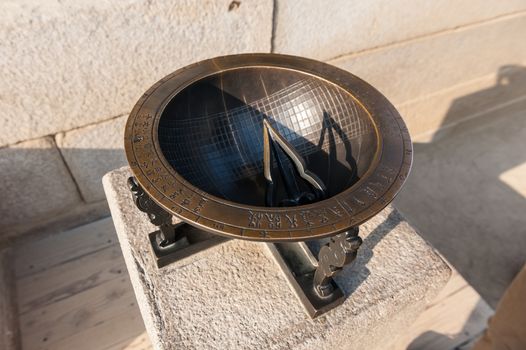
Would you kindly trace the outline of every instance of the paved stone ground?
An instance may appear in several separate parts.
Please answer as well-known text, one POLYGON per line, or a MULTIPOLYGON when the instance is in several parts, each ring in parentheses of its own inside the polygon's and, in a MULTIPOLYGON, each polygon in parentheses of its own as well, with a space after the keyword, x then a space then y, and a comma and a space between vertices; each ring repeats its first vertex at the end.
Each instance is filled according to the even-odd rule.
POLYGON ((413 171, 406 185, 395 201, 395 205, 418 230, 420 234, 438 250, 493 307, 515 275, 526 261, 526 180, 526 101, 521 101, 445 130, 435 137, 432 143, 415 143, 413 171))

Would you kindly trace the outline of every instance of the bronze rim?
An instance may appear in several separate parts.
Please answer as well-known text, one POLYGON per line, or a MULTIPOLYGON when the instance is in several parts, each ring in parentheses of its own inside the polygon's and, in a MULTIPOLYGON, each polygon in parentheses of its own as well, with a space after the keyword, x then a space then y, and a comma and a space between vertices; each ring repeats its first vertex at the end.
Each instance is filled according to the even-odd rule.
POLYGON ((144 189, 158 204, 182 220, 217 234, 242 239, 268 241, 294 241, 320 238, 337 234, 362 223, 376 214, 391 202, 407 178, 412 162, 412 145, 408 131, 401 117, 389 101, 372 86, 348 72, 318 61, 292 56, 273 54, 243 54, 215 58, 199 62, 178 70, 159 81, 140 98, 130 114, 125 131, 125 152, 133 174, 144 189), (368 112, 375 128, 378 143, 374 160, 365 175, 355 184, 346 190, 320 202, 296 207, 261 207, 245 205, 219 198, 203 191, 186 181, 168 162, 161 151, 157 132, 160 118, 165 108, 174 96, 193 83, 210 75, 241 67, 269 67, 293 70, 319 77, 338 86, 352 95, 368 112))

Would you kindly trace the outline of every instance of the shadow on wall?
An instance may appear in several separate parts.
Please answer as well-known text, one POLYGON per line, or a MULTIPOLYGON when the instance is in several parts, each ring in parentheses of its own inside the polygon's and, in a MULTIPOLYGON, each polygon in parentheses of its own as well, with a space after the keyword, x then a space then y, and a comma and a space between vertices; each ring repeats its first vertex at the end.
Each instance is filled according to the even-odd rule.
POLYGON ((63 149, 59 152, 51 137, 28 142, 22 146, 16 145, 9 148, 0 149, 0 172, 2 176, 0 187, 2 198, 0 202, 0 241, 5 239, 14 237, 21 233, 34 230, 42 226, 46 226, 56 221, 65 220, 70 216, 80 216, 76 224, 82 223, 82 216, 94 218, 108 215, 101 179, 104 174, 109 171, 126 164, 124 153, 123 149, 63 149), (63 159, 77 159, 76 165, 69 162, 69 167, 65 166, 63 159))
MULTIPOLYGON (((501 109, 505 105, 511 104, 526 99, 526 68, 518 65, 506 65, 499 68, 494 85, 488 88, 480 90, 471 94, 457 98, 451 104, 441 123, 440 128, 448 128, 454 126, 456 123, 464 121, 468 118, 472 118, 490 113, 494 110, 501 109)), ((434 134, 432 142, 438 141, 442 133, 439 132, 434 134)))
MULTIPOLYGON (((414 143, 414 164, 412 173, 406 185, 395 202, 395 206, 419 229, 420 235, 433 245, 462 275, 482 296, 493 308, 510 282, 526 261, 526 194, 518 179, 526 179, 526 81, 526 67, 509 65, 500 68, 494 86, 454 100, 442 122, 443 129, 434 135, 431 143, 414 143), (504 182, 503 178, 509 175, 511 180, 504 182)), ((435 349, 429 343, 422 345, 427 335, 423 334, 408 348, 415 349, 435 349)), ((457 335, 458 339, 462 338, 462 332, 457 335)), ((451 340, 455 337, 443 335, 451 340)))

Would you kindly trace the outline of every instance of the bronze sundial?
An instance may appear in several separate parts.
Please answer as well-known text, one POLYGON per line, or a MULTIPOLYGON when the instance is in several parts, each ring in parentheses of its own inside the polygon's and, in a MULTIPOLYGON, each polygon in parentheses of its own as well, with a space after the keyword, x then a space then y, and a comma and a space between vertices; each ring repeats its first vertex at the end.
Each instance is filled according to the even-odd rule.
POLYGON ((185 236, 171 222, 172 215, 203 231, 232 238, 279 243, 271 248, 303 302, 311 302, 309 313, 314 316, 332 307, 344 297, 330 277, 354 258, 361 241, 358 236, 358 226, 382 210, 396 195, 408 175, 412 159, 412 146, 406 126, 392 104, 372 86, 348 72, 324 63, 300 57, 272 54, 243 54, 215 58, 199 62, 176 71, 155 84, 139 100, 129 117, 125 133, 125 149, 134 177, 129 181, 137 203, 161 229, 153 237, 154 250, 158 257, 171 253, 169 247, 185 236), (319 263, 302 244, 293 245, 284 243, 319 239, 332 236, 329 244, 319 251, 319 263), (301 277, 294 269, 298 259, 313 266, 301 277))

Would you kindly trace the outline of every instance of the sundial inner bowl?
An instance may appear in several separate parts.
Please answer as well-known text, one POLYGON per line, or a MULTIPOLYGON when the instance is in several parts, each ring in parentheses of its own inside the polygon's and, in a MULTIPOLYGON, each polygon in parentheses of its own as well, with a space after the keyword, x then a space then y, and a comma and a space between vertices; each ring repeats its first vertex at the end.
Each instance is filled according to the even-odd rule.
MULTIPOLYGON (((264 206, 267 186, 263 172, 263 119, 267 120, 283 136, 305 161, 307 169, 318 176, 327 188, 326 198, 342 192, 357 182, 369 169, 376 153, 378 141, 372 119, 351 93, 324 79, 296 70, 268 67, 243 67, 210 75, 190 85, 174 96, 161 115, 158 129, 159 145, 167 161, 186 181, 206 192, 223 199, 246 205, 264 206)), ((282 203, 287 196, 283 178, 276 178, 277 203, 282 203)), ((309 184, 299 178, 298 184, 305 191, 309 191, 309 184)), ((282 157, 282 161, 290 162, 289 157, 282 157)))
POLYGON ((394 198, 408 175, 412 160, 412 146, 406 126, 397 111, 387 99, 372 86, 348 72, 318 61, 292 56, 273 54, 243 54, 213 58, 182 68, 159 81, 142 96, 130 114, 125 131, 125 150, 133 174, 138 184, 152 200, 169 213, 196 227, 215 234, 242 239, 269 241, 298 241, 333 236, 359 225, 379 212, 394 198), (297 190, 303 194, 313 190, 316 184, 324 184, 323 195, 290 204, 290 178, 295 180, 297 190), (268 200, 269 187, 268 174, 270 168, 272 175, 273 201, 268 200), (267 157, 270 143, 275 158, 267 157), (264 136, 272 135, 272 142, 264 136), (315 177, 320 181, 310 181, 315 177))

